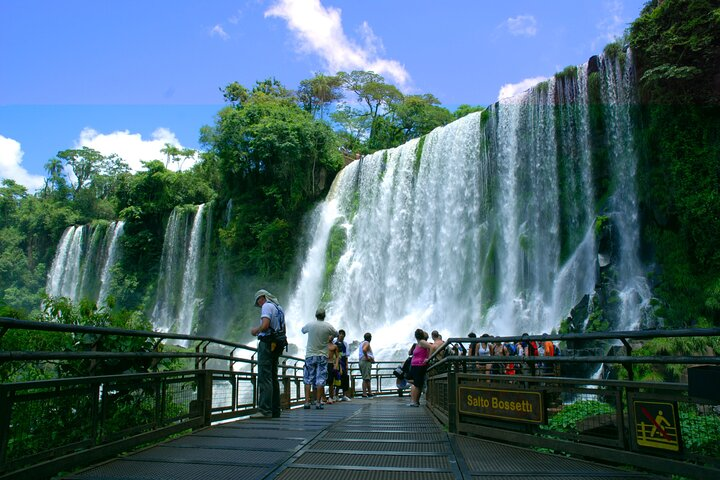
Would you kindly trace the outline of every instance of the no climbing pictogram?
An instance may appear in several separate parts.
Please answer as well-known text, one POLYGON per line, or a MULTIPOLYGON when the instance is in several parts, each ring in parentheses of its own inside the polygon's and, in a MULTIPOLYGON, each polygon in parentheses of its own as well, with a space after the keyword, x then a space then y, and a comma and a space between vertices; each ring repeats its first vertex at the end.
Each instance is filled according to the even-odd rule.
POLYGON ((677 404, 674 402, 664 402, 634 401, 635 433, 636 441, 638 446, 659 449, 668 450, 678 452, 680 449, 680 437, 678 425, 677 404))

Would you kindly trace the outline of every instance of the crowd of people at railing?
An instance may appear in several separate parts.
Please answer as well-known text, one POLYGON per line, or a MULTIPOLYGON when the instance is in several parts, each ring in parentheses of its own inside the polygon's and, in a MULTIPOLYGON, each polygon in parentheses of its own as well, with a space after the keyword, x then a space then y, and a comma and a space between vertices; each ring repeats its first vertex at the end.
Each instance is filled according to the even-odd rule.
MULTIPOLYGON (((398 394, 402 396, 404 390, 410 387, 410 407, 419 407, 421 394, 424 388, 429 359, 440 360, 446 355, 467 356, 466 368, 473 372, 484 374, 522 375, 553 374, 554 365, 528 360, 532 357, 551 357, 559 354, 558 347, 550 340, 535 342, 526 332, 518 342, 499 342, 486 332, 479 337, 472 331, 467 336, 467 346, 461 342, 446 343, 437 329, 429 333, 418 327, 414 333, 415 341, 410 348, 406 361, 394 371, 397 381, 398 394), (482 357, 517 357, 510 361, 486 361, 482 357)), ((302 327, 301 332, 307 335, 303 373, 305 396, 304 408, 322 410, 325 405, 340 401, 349 401, 355 389, 350 387, 349 362, 351 355, 350 348, 345 339, 345 331, 325 322, 325 309, 319 306, 314 319, 302 327)), ((276 298, 265 290, 259 290, 255 296, 255 306, 261 308, 260 325, 251 328, 251 334, 258 337, 258 412, 253 416, 265 418, 280 417, 279 383, 277 373, 278 359, 286 345, 284 313, 276 298)), ((362 385, 361 398, 372 398, 371 371, 375 359, 371 344, 373 334, 366 332, 358 346, 357 357, 362 385)))

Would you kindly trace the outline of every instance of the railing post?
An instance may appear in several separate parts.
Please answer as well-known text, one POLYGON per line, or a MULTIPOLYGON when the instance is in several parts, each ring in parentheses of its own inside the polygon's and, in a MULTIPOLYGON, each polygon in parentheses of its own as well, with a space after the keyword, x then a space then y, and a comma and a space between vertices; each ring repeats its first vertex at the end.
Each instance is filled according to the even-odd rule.
POLYGON ((448 428, 448 433, 457 433, 458 429, 457 394, 457 370, 456 365, 453 361, 448 365, 447 388, 448 428))
POLYGON ((12 394, 10 390, 0 389, 0 471, 5 471, 4 467, 7 459, 7 449, 9 442, 9 437, 10 433, 9 430, 11 417, 12 405, 11 396, 12 394))
POLYGON ((91 405, 91 445, 95 447, 100 439, 100 407, 101 383, 94 383, 89 389, 92 396, 91 405))
POLYGON ((199 412, 203 419, 203 426, 211 426, 212 402, 212 372, 205 370, 197 371, 198 385, 198 394, 197 403, 198 401, 199 412))
POLYGON ((284 359, 282 365, 282 376, 283 392, 280 399, 280 403, 281 409, 285 410, 289 410, 291 402, 290 393, 290 378, 288 378, 287 373, 288 369, 287 364, 287 359, 284 359))

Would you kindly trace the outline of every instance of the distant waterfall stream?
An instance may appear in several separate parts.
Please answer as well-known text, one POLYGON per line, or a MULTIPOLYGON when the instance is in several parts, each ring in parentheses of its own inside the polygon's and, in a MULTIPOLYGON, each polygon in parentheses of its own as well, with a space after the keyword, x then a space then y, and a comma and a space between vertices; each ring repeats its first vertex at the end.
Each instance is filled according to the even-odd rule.
POLYGON ((104 306, 110 292, 112 269, 119 259, 119 240, 124 230, 124 221, 93 225, 71 226, 65 230, 58 245, 55 257, 49 272, 46 285, 46 293, 51 296, 60 296, 67 297, 75 303, 85 298, 104 306))
POLYGON ((203 289, 199 287, 207 274, 207 256, 204 251, 208 243, 205 237, 210 228, 210 208, 205 204, 200 204, 193 212, 184 207, 176 207, 172 212, 168 221, 165 233, 156 298, 151 316, 153 323, 158 330, 187 334, 192 333, 195 319, 199 308, 203 300, 203 289))

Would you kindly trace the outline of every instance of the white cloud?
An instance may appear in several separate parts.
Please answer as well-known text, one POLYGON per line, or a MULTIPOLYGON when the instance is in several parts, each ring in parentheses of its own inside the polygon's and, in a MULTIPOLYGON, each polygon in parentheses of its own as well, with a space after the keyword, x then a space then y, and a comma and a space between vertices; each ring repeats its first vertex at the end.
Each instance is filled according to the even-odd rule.
POLYGON ((626 27, 626 23, 622 16, 623 6, 621 0, 614 0, 603 3, 603 8, 606 12, 605 16, 599 20, 596 25, 600 35, 592 42, 592 49, 596 50, 603 47, 607 44, 613 42, 618 38, 623 36, 626 27))
POLYGON ((13 139, 0 135, 0 179, 11 179, 26 187, 31 191, 35 191, 43 186, 44 182, 43 176, 30 174, 21 164, 23 159, 24 153, 21 148, 21 144, 13 139))
POLYGON ((547 80, 547 77, 543 77, 539 76, 541 77, 536 77, 525 79, 520 82, 513 84, 506 84, 502 86, 499 92, 498 96, 498 100, 512 97, 527 90, 541 82, 547 80))
POLYGON ((221 25, 217 24, 209 31, 210 36, 217 36, 224 40, 228 40, 230 37, 225 31, 221 25))
POLYGON ((524 36, 531 37, 537 35, 537 22, 534 16, 530 15, 518 15, 520 16, 508 18, 505 23, 510 34, 516 36, 524 36))
POLYGON ((228 19, 228 22, 234 25, 236 25, 241 21, 239 20, 243 17, 243 13, 242 10, 237 10, 236 14, 232 16, 228 19))
MULTIPOLYGON (((86 128, 81 131, 79 139, 76 143, 76 148, 87 147, 94 149, 106 156, 116 154, 125 161, 133 172, 137 172, 143 168, 141 161, 160 160, 165 161, 165 155, 161 151, 166 144, 171 144, 179 148, 183 148, 174 133, 164 128, 159 128, 154 131, 150 139, 143 139, 140 133, 131 133, 127 130, 123 131, 117 131, 107 134, 102 134, 91 128, 86 128)), ((199 158, 190 158, 182 164, 182 168, 186 170, 196 163, 199 158)), ((171 169, 177 170, 179 165, 173 163, 167 166, 171 169)))
POLYGON ((359 31, 365 45, 361 46, 348 38, 343 30, 340 9, 323 6, 319 0, 277 0, 265 13, 265 17, 279 17, 286 21, 288 27, 299 40, 299 50, 319 55, 330 72, 357 70, 368 70, 385 76, 387 80, 394 82, 403 91, 409 90, 410 75, 398 61, 381 57, 383 50, 382 43, 365 21, 361 26, 359 31))

